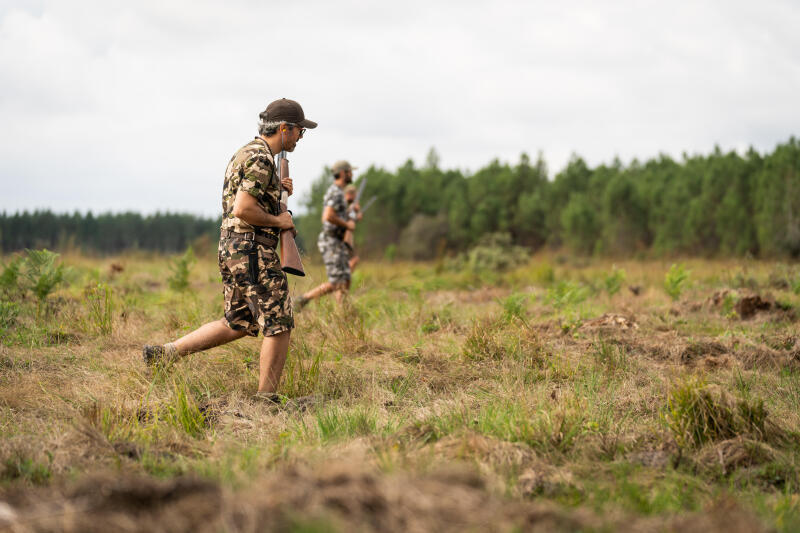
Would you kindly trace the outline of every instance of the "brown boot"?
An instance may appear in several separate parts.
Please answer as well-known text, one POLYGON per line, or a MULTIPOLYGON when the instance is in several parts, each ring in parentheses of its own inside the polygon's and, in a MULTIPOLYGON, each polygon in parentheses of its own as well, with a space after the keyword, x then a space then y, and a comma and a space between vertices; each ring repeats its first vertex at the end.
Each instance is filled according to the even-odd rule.
POLYGON ((142 350, 143 361, 148 366, 152 367, 158 365, 166 365, 173 362, 177 359, 177 354, 174 349, 170 350, 166 345, 145 345, 142 350))

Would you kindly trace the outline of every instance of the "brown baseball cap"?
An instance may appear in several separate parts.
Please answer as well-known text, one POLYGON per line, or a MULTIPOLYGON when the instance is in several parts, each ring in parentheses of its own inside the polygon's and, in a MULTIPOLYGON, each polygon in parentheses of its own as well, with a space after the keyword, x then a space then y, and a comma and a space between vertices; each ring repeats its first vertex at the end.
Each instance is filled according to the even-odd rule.
POLYGON ((332 173, 335 175, 344 170, 354 170, 359 167, 352 167, 348 161, 344 160, 341 160, 334 163, 332 167, 332 173))
POLYGON ((317 123, 313 121, 306 119, 302 108, 299 103, 293 100, 282 98, 271 102, 264 111, 259 114, 260 118, 265 121, 272 122, 284 121, 298 125, 302 127, 312 129, 317 127, 317 123))

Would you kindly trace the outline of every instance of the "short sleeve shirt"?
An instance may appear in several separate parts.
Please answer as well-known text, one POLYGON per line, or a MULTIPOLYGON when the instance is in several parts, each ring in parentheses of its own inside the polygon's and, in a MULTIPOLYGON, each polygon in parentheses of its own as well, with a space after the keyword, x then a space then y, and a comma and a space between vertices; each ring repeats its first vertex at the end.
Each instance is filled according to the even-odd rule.
MULTIPOLYGON (((343 189, 338 186, 334 183, 328 189, 323 200, 323 211, 325 207, 331 207, 339 218, 343 220, 347 220, 347 204, 345 200, 343 189)), ((344 237, 345 229, 344 228, 323 220, 323 233, 336 237, 340 239, 344 237)))
POLYGON ((259 206, 272 215, 277 215, 280 211, 280 182, 274 167, 274 158, 264 139, 257 137, 252 141, 238 150, 231 159, 226 169, 222 198, 222 206, 223 212, 221 230, 231 230, 237 232, 250 232, 257 229, 261 232, 270 234, 277 237, 279 233, 278 228, 260 227, 256 228, 233 215, 233 207, 235 198, 239 190, 245 191, 255 198, 259 206))

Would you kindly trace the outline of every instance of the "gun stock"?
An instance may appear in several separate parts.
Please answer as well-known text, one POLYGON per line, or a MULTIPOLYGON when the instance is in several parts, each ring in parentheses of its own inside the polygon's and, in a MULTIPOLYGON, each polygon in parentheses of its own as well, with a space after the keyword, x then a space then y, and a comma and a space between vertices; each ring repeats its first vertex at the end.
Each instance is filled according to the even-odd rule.
MULTIPOLYGON (((305 276, 305 273, 297 246, 295 240, 296 231, 293 229, 289 230, 282 230, 280 234, 280 253, 282 270, 287 273, 298 276, 305 276)), ((285 156, 280 158, 279 175, 281 179, 289 176, 289 172, 288 161, 285 156)), ((280 209, 282 213, 288 211, 288 193, 281 187, 280 209)))

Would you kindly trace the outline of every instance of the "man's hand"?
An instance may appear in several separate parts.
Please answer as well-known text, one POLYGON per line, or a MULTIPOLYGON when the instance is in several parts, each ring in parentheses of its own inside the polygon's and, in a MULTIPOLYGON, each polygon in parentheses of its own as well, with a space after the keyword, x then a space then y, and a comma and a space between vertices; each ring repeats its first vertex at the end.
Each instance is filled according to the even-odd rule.
POLYGON ((351 220, 348 220, 346 224, 346 228, 352 231, 354 231, 356 227, 356 225, 355 221, 351 220))
POLYGON ((293 192, 293 183, 291 178, 287 177, 281 179, 281 183, 282 187, 286 191, 289 196, 291 196, 293 192))
POLYGON ((276 227, 282 230, 288 230, 294 228, 294 223, 291 215, 288 211, 282 213, 276 217, 277 221, 276 227))
POLYGON ((363 218, 363 214, 360 212, 358 212, 356 216, 356 220, 359 221, 361 221, 363 218))

